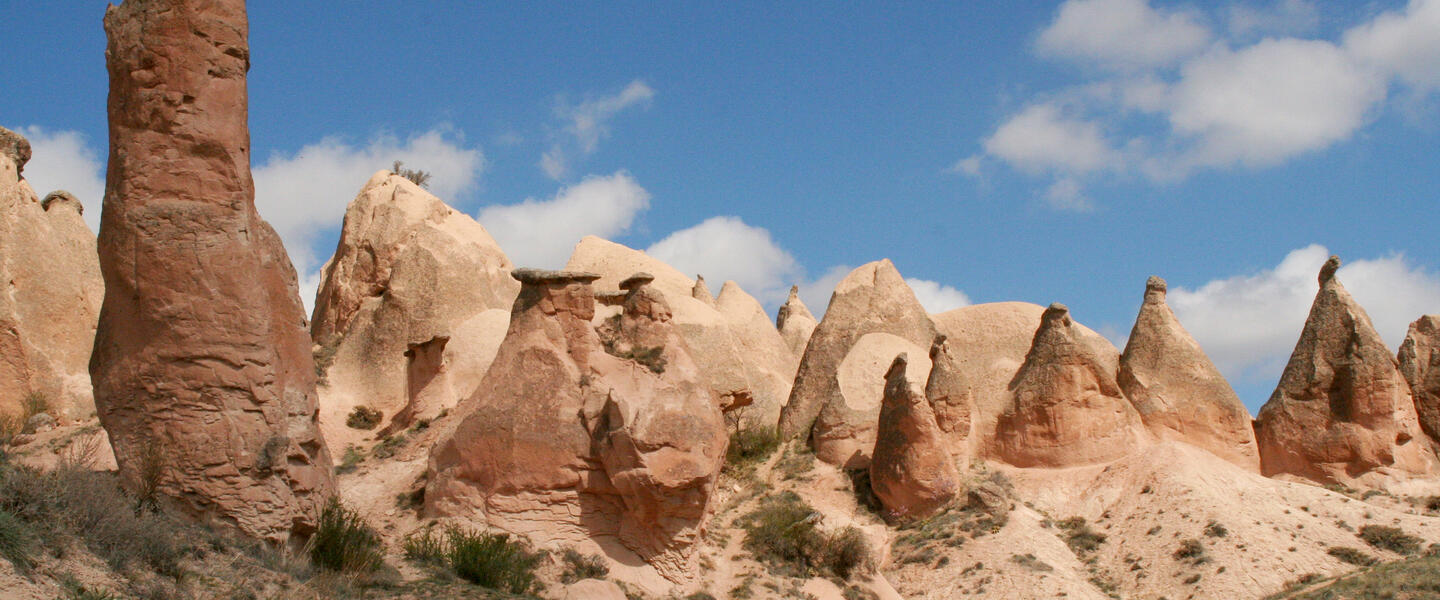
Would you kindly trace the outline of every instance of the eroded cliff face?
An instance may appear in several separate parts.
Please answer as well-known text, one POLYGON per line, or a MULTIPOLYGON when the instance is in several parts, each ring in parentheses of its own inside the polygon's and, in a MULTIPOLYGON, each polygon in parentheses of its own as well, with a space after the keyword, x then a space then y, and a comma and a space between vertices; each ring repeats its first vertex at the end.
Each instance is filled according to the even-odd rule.
POLYGON ((1409 384, 1401 374, 1395 357, 1391 355, 1367 315, 1334 276, 1341 262, 1333 255, 1319 273, 1320 287, 1302 333, 1275 391, 1254 421, 1264 475, 1289 474, 1325 483, 1375 482, 1379 479, 1400 478, 1435 473, 1435 455, 1424 441, 1409 384))
POLYGON ((326 446, 318 431, 314 367, 294 270, 277 235, 254 210, 247 114, 248 26, 244 0, 130 0, 107 9, 110 147, 105 200, 98 246, 106 290, 90 365, 97 410, 113 444, 123 481, 134 491, 153 486, 160 501, 204 521, 277 543, 308 532, 335 488, 326 446))
POLYGON ((1425 315, 1411 324, 1397 356, 1401 372, 1411 387, 1419 420, 1422 430, 1436 442, 1440 442, 1440 315, 1425 315))

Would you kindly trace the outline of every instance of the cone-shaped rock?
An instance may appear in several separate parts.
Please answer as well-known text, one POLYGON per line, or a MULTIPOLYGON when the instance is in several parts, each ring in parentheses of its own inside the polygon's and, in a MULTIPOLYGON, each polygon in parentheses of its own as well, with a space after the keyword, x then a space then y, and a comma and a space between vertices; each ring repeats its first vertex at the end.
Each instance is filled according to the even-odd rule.
POLYGON ((592 284, 597 274, 519 269, 514 274, 522 283, 508 331, 484 382, 458 410, 469 410, 451 437, 436 446, 430 456, 426 507, 429 514, 481 519, 489 526, 526 535, 541 545, 567 544, 578 536, 615 536, 667 577, 678 579, 693 571, 694 545, 702 531, 727 442, 723 417, 671 322, 671 311, 648 277, 629 279, 621 313, 592 326, 596 308, 592 284))
POLYGON ((21 415, 23 401, 33 394, 45 399, 53 416, 69 420, 84 418, 94 415, 94 403, 88 368, 103 291, 94 235, 81 217, 82 205, 67 192, 57 191, 40 200, 20 172, 30 154, 29 143, 20 135, 0 126, 0 281, 8 284, 8 292, 0 293, 0 415, 21 415))
POLYGON ((883 380, 894 356, 903 352, 909 354, 908 375, 914 382, 927 379, 930 368, 927 351, 936 335, 933 322, 889 259, 864 264, 847 275, 835 288, 826 312, 807 345, 788 403, 782 413, 781 430, 786 437, 808 437, 819 458, 833 464, 857 469, 868 466, 875 441, 875 429, 883 393, 883 380))
POLYGON ((1135 410, 1123 396, 1115 377, 1114 363, 1102 356, 1079 335, 1066 306, 1056 303, 1045 310, 1024 363, 1010 384, 1012 399, 1010 407, 997 419, 996 440, 998 457, 1011 464, 1022 467, 1060 467, 1099 463, 1121 457, 1135 450, 1142 442, 1143 427, 1135 410))
POLYGON ((322 506, 335 490, 328 451, 318 431, 314 367, 294 270, 277 235, 254 209, 247 113, 248 26, 244 0, 129 0, 107 9, 110 147, 106 193, 98 245, 105 292, 90 368, 98 413, 113 445, 123 481, 132 488, 155 482, 160 501, 211 523, 277 542, 312 528, 322 506))
POLYGON ((1290 474, 1322 482, 1351 482, 1371 472, 1381 477, 1428 473, 1433 468, 1434 456, 1423 441, 1409 385, 1365 312, 1334 276, 1340 261, 1333 255, 1321 269, 1319 290, 1300 337, 1274 392, 1254 421, 1264 475, 1290 474))
POLYGON ((818 322, 808 308, 798 296, 798 286, 792 286, 787 300, 778 310, 776 321, 776 326, 786 344, 797 358, 803 357, 805 349, 818 322))
POLYGON ((703 276, 697 275, 692 291, 692 297, 708 305, 715 306, 715 300, 704 280, 703 276))
MULTIPOLYGON (((745 359, 748 372, 753 388, 788 392, 800 359, 792 354, 772 324, 763 306, 733 281, 725 281, 715 304, 730 328, 739 351, 745 359)), ((764 398, 752 399, 752 404, 742 412, 747 425, 754 424, 772 428, 777 425, 785 398, 776 394, 764 398)))
MULTIPOLYGON (((441 336, 449 339, 439 363, 457 394, 467 396, 480 381, 505 331, 509 309, 520 286, 509 275, 512 265, 484 227, 402 176, 382 170, 371 177, 348 207, 335 255, 324 266, 310 329, 324 376, 321 400, 321 423, 328 440, 335 442, 357 433, 343 424, 351 410, 362 404, 382 412, 383 424, 402 411, 405 420, 431 417, 460 400, 453 395, 444 399, 432 389, 423 406, 408 407, 406 350, 441 336)), ((408 427, 409 422, 396 422, 392 428, 408 427)))
POLYGON ((925 388, 925 394, 931 406, 937 426, 946 442, 944 447, 956 452, 961 451, 970 435, 974 410, 971 387, 944 334, 939 334, 932 343, 929 356, 932 365, 925 388))
POLYGON ((1159 438, 1180 440, 1205 449, 1248 470, 1259 472, 1259 458, 1250 415, 1238 397, 1200 347, 1183 327, 1166 303, 1166 282, 1158 277, 1150 277, 1147 284, 1143 302, 1120 362, 1119 383, 1126 397, 1132 402, 1147 428, 1159 438))
POLYGON ((871 487, 891 518, 917 519, 929 516, 953 499, 959 490, 959 475, 951 456, 946 450, 929 401, 920 387, 906 378, 907 360, 904 353, 894 360, 885 376, 884 396, 880 410, 875 449, 870 468, 871 487))
POLYGON ((1440 441, 1440 315, 1426 315, 1411 324, 1398 354, 1400 370, 1411 387, 1421 427, 1433 440, 1440 441))

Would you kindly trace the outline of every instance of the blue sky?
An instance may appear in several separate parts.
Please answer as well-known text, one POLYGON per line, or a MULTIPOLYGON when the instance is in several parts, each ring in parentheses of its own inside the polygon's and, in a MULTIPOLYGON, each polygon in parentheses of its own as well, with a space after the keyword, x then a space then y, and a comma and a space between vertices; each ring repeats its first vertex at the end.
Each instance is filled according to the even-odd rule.
MULTIPOLYGON (((344 206, 373 171, 398 158, 435 174, 432 192, 484 222, 517 263, 557 267, 580 234, 595 233, 661 256, 714 282, 733 277, 773 309, 791 282, 800 282, 817 313, 844 268, 891 257, 932 310, 992 300, 1065 301, 1078 319, 1123 344, 1149 274, 1170 280, 1172 304, 1254 411, 1267 397, 1303 322, 1325 254, 1338 253, 1352 265, 1340 274, 1393 346, 1421 312, 1440 313, 1440 0, 1353 3, 1291 0, 1215 3, 1126 0, 1070 0, 1066 2, 833 4, 829 3, 431 3, 251 2, 251 127, 259 209, 279 230, 308 282, 334 246, 344 206)), ((98 218, 106 140, 103 1, 0 1, 0 35, 10 49, 0 68, 0 124, 26 133, 37 148, 28 176, 38 189, 69 188, 98 218)))

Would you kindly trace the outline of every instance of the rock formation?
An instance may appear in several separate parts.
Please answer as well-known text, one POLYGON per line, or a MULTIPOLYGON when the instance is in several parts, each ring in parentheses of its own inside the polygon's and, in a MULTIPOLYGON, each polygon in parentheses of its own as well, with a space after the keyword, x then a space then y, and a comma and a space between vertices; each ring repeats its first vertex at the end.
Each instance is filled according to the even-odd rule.
POLYGON ((107 9, 110 146, 106 192, 98 247, 105 292, 90 368, 98 413, 112 443, 124 483, 132 490, 154 487, 158 501, 199 519, 261 539, 280 542, 311 531, 324 502, 336 492, 328 452, 318 430, 314 367, 295 272, 277 235, 254 209, 247 116, 246 73, 248 66, 247 18, 244 0, 130 0, 107 9))
POLYGON ((932 366, 924 390, 938 428, 946 442, 944 446, 949 452, 958 453, 963 452, 964 442, 970 437, 973 408, 972 390, 949 344, 946 336, 942 333, 937 335, 931 346, 929 357, 932 366))
POLYGON ((1406 337, 1399 350, 1398 359, 1401 372, 1411 387, 1420 425, 1433 440, 1440 442, 1440 315, 1425 315, 1410 325, 1406 337))
POLYGON ((908 376, 914 381, 927 380, 930 367, 927 350, 937 334, 932 321, 889 259, 865 264, 849 274, 836 286, 823 320, 818 324, 807 346, 789 400, 781 414, 781 431, 784 436, 808 438, 820 459, 848 468, 863 468, 869 464, 883 392, 884 375, 896 354, 905 353, 913 358, 908 362, 908 376))
POLYGON ((778 310, 776 321, 776 326, 786 344, 797 358, 803 357, 807 345, 814 330, 819 323, 798 296, 798 286, 792 286, 787 300, 778 310))
POLYGON ((1374 471, 1381 478, 1428 473, 1434 468, 1434 455, 1420 437, 1421 432, 1410 387, 1369 318, 1335 277, 1341 261, 1333 255, 1320 270, 1320 287, 1300 337, 1275 390, 1256 418, 1255 424, 1263 475, 1291 474, 1321 482, 1351 483, 1374 471))
POLYGON ((715 306, 715 300, 704 280, 703 276, 697 275, 692 291, 692 297, 708 305, 715 306))
POLYGON ((953 499, 959 491, 959 473, 941 438, 941 432, 924 391, 915 383, 906 379, 907 357, 902 353, 894 361, 885 375, 884 396, 880 410, 875 448, 870 468, 870 485, 885 508, 888 517, 902 519, 921 519, 931 515, 953 499))
POLYGON ((626 279, 622 312, 593 325, 596 309, 593 285, 599 274, 519 269, 513 275, 522 282, 507 334, 484 381, 461 408, 469 411, 451 437, 437 445, 430 456, 426 506, 428 514, 482 518, 489 526, 526 535, 539 544, 566 543, 596 535, 614 535, 669 578, 686 578, 728 442, 723 417, 676 330, 665 297, 644 274, 626 279))
POLYGON ((774 427, 788 395, 799 360, 784 350, 784 341, 765 316, 766 326, 759 329, 753 312, 760 304, 734 284, 728 283, 722 289, 721 297, 709 302, 696 298, 697 288, 709 292, 674 268, 639 251, 592 236, 583 239, 576 247, 566 269, 598 273, 602 277, 594 284, 598 295, 612 294, 622 280, 637 272, 647 272, 655 277, 650 286, 661 293, 673 312, 673 324, 690 349, 705 381, 727 411, 727 419, 744 427, 774 427))
POLYGON ((53 415, 65 420, 86 418, 94 414, 93 394, 87 370, 103 291, 94 236, 81 217, 82 207, 70 193, 58 190, 40 200, 21 173, 31 154, 27 139, 0 126, 0 282, 8 286, 0 296, 0 414, 23 416, 23 404, 29 396, 44 399, 53 415))
POLYGON ((1250 416, 1241 401, 1200 347, 1183 327, 1166 303, 1166 282, 1152 275, 1147 282, 1143 302, 1121 359, 1118 381, 1124 394, 1133 404, 1147 428, 1159 439, 1176 439, 1205 449, 1250 471, 1259 472, 1259 457, 1250 416))
POLYGON ((1124 456, 1137 448, 1143 440, 1141 422, 1135 410, 1122 394, 1116 379, 1117 366, 1113 358, 1104 354, 1104 347, 1092 344, 1078 333, 1066 306, 1056 303, 1045 310, 1024 363, 1009 385, 1012 395, 1011 406, 997 419, 995 452, 1000 459, 1018 467, 1065 467, 1103 462, 1124 456))
POLYGON ((345 417, 359 404, 381 411, 383 425, 398 413, 406 417, 393 428, 404 428, 412 417, 429 418, 468 395, 480 381, 502 337, 518 285, 508 274, 513 266, 484 227, 402 176, 384 170, 373 175, 347 209, 336 252, 323 269, 311 326, 312 338, 322 359, 321 422, 328 440, 345 439, 345 417), (406 350, 440 337, 449 338, 440 362, 455 393, 443 398, 432 389, 426 408, 408 407, 406 350))

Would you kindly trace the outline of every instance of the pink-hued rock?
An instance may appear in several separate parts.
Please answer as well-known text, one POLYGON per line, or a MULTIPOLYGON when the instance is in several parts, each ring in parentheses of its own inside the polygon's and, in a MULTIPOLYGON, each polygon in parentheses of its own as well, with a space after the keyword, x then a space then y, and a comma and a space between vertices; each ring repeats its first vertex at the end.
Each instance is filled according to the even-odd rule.
POLYGON ((1425 315, 1411 324, 1398 353, 1399 369, 1411 387, 1421 428, 1433 439, 1440 443, 1440 315, 1425 315))
POLYGON ((848 468, 867 468, 875 442, 875 429, 883 394, 883 377, 895 356, 903 352, 912 357, 908 364, 909 377, 916 381, 927 380, 930 367, 927 352, 937 333, 932 321, 889 259, 864 264, 847 275, 835 288, 823 320, 815 329, 805 351, 788 404, 784 408, 780 421, 782 434, 791 438, 807 438, 821 460, 848 468))
POLYGON ((519 270, 514 274, 522 283, 508 332, 482 385, 457 410, 468 411, 451 437, 438 444, 430 454, 426 509, 429 514, 478 519, 493 527, 527 536, 540 545, 568 543, 597 535, 614 535, 668 578, 683 579, 693 573, 694 549, 708 516, 709 502, 728 442, 721 412, 673 325, 672 314, 662 293, 650 284, 650 275, 626 279, 622 312, 596 324, 595 273, 519 270))
POLYGON ((28 142, 20 135, 0 126, 0 284, 9 285, 0 296, 0 414, 21 416, 23 401, 33 393, 47 400, 52 414, 64 421, 84 420, 95 413, 88 367, 103 290, 94 236, 81 217, 82 206, 69 192, 57 191, 40 200, 21 173, 31 151, 28 142))
POLYGON ((564 586, 564 600, 627 600, 627 597, 622 589, 614 583, 599 579, 586 579, 564 586))
POLYGON ((1289 474, 1324 483, 1377 483, 1377 479, 1401 478, 1434 473, 1436 458, 1423 437, 1409 385, 1368 317, 1335 276, 1341 261, 1332 255, 1319 274, 1320 287, 1300 337, 1275 390, 1256 418, 1255 425, 1263 475, 1289 474))
POLYGON ((246 9, 243 0, 130 0, 107 9, 110 147, 106 192, 98 248, 106 290, 90 365, 97 410, 112 442, 123 482, 133 490, 153 475, 159 501, 206 522, 279 543, 312 530, 324 502, 336 492, 328 452, 318 430, 314 367, 294 270, 278 237, 254 210, 247 117, 246 74, 249 64, 246 9))
POLYGON ((1079 333, 1066 306, 1056 303, 1045 310, 1024 363, 1009 385, 1012 395, 1011 406, 997 418, 993 453, 1002 460, 1019 467, 1064 467, 1099 463, 1121 457, 1139 448, 1144 441, 1143 428, 1139 416, 1123 395, 1116 379, 1118 367, 1112 346, 1092 343, 1079 333))
POLYGON ((1166 282, 1158 277, 1151 277, 1147 282, 1143 303, 1121 359, 1118 381, 1124 394, 1133 404, 1148 429, 1158 438, 1179 440, 1205 449, 1247 470, 1259 472, 1259 457, 1250 415, 1236 394, 1197 343, 1183 327, 1165 302, 1166 282))
POLYGON ((335 253, 322 270, 310 333, 321 357, 330 356, 328 365, 322 362, 321 423, 328 441, 354 437, 344 424, 349 413, 360 404, 380 411, 387 429, 403 429, 417 418, 431 418, 474 390, 489 364, 475 357, 493 356, 502 338, 509 309, 520 286, 508 275, 513 266, 483 226, 402 176, 381 170, 372 176, 349 206, 335 253), (446 370, 445 382, 454 393, 442 398, 438 387, 430 390, 426 408, 408 406, 412 396, 407 393, 407 349, 440 337, 449 338, 439 364, 446 370), (391 424, 397 413, 404 418, 391 424))
POLYGON ((703 276, 697 275, 691 294, 693 298, 713 307, 716 301, 705 282, 703 276))
POLYGON ((811 336, 819 323, 798 295, 798 286, 792 286, 786 302, 777 311, 776 326, 786 344, 797 359, 802 358, 811 336))
POLYGON ((947 448, 947 453, 965 454, 965 442, 970 436, 974 409, 973 390, 952 350, 947 337, 943 333, 937 335, 931 346, 929 357, 932 366, 925 387, 925 395, 931 407, 940 435, 945 441, 942 447, 947 448))
POLYGON ((956 497, 960 487, 958 470, 946 448, 929 401, 919 385, 906 379, 907 357, 903 354, 896 357, 885 376, 884 397, 879 415, 876 443, 869 470, 872 489, 885 508, 888 517, 903 519, 921 519, 934 513, 956 497))

